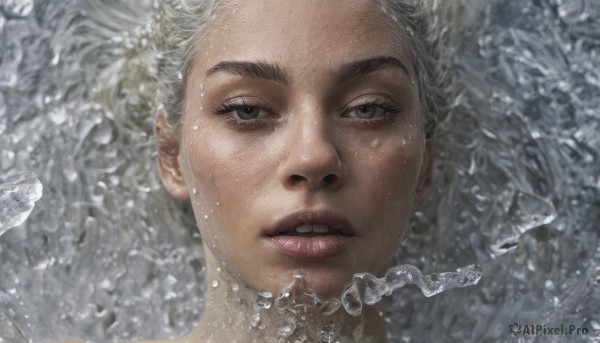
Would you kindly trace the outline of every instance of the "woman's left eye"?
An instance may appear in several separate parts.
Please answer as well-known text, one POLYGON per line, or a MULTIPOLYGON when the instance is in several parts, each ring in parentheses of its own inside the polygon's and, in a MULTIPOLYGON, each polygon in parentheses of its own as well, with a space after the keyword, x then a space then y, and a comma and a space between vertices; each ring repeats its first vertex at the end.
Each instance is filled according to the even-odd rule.
POLYGON ((360 119, 371 119, 383 116, 389 111, 376 104, 367 104, 363 105, 357 106, 346 112, 350 116, 360 119))

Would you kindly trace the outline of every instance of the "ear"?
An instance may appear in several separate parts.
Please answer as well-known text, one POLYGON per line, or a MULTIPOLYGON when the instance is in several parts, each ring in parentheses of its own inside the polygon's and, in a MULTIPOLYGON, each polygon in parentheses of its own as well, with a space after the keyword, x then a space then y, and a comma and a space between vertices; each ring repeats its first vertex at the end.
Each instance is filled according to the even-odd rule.
POLYGON ((155 125, 155 131, 157 139, 157 166, 162 183, 171 196, 177 200, 184 201, 189 199, 189 195, 179 161, 179 144, 173 131, 167 124, 164 113, 158 113, 155 125))
POLYGON ((424 153, 419 176, 416 192, 414 198, 414 203, 419 203, 424 202, 427 198, 431 190, 432 186, 433 179, 434 151, 434 144, 432 139, 427 139, 424 153))

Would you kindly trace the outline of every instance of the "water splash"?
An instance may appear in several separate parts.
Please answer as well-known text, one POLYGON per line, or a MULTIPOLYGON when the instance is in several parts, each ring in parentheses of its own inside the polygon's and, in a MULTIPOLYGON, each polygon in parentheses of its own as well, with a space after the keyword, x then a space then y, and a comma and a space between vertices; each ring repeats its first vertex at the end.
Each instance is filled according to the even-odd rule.
POLYGON ((371 274, 367 273, 359 273, 355 274, 351 285, 342 295, 342 303, 346 311, 351 315, 356 316, 360 315, 363 303, 369 305, 373 305, 379 302, 385 296, 390 296, 394 290, 401 288, 409 284, 413 284, 417 286, 425 296, 429 297, 449 289, 476 285, 479 281, 483 272, 479 266, 472 265, 458 269, 456 272, 450 272, 428 275, 424 275, 417 267, 410 265, 401 265, 389 269, 383 278, 378 278, 371 274))
POLYGON ((12 179, 7 182, 0 185, 0 236, 8 230, 23 223, 27 218, 33 209, 36 201, 40 199, 42 195, 43 186, 34 173, 29 172, 25 172, 12 179))

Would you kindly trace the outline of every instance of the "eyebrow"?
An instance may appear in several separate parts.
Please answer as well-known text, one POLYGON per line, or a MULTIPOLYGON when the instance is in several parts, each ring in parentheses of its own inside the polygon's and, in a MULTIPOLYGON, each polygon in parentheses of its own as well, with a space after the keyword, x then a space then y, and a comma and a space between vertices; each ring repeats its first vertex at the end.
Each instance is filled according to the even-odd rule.
MULTIPOLYGON (((244 77, 253 78, 258 78, 277 82, 288 86, 290 77, 283 68, 275 64, 261 61, 221 61, 206 72, 207 77, 219 72, 223 72, 244 77)), ((330 74, 339 82, 343 82, 351 78, 369 73, 378 70, 388 68, 396 68, 401 70, 410 80, 410 72, 404 63, 395 57, 389 56, 377 56, 369 58, 352 61, 342 65, 337 71, 334 71, 330 74)))
POLYGON ((259 78, 280 83, 287 85, 289 82, 289 77, 283 69, 277 65, 266 62, 259 61, 255 62, 251 61, 221 61, 216 65, 209 69, 206 74, 207 77, 217 72, 221 71, 244 77, 255 78, 259 78))
POLYGON ((333 73, 333 75, 340 83, 354 77, 366 74, 378 70, 388 68, 396 68, 401 70, 410 80, 410 72, 404 63, 395 57, 389 56, 379 56, 375 57, 352 61, 343 65, 339 70, 333 73))

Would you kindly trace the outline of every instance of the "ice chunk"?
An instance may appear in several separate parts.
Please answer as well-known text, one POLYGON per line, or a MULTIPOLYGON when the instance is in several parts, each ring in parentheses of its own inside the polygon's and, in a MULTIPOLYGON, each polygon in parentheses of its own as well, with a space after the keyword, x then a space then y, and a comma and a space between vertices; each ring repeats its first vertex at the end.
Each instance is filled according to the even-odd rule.
POLYGON ((33 209, 35 202, 41 198, 43 188, 41 183, 37 178, 35 174, 30 172, 24 172, 15 178, 7 182, 0 185, 0 235, 10 229, 23 223, 29 215, 33 209))

